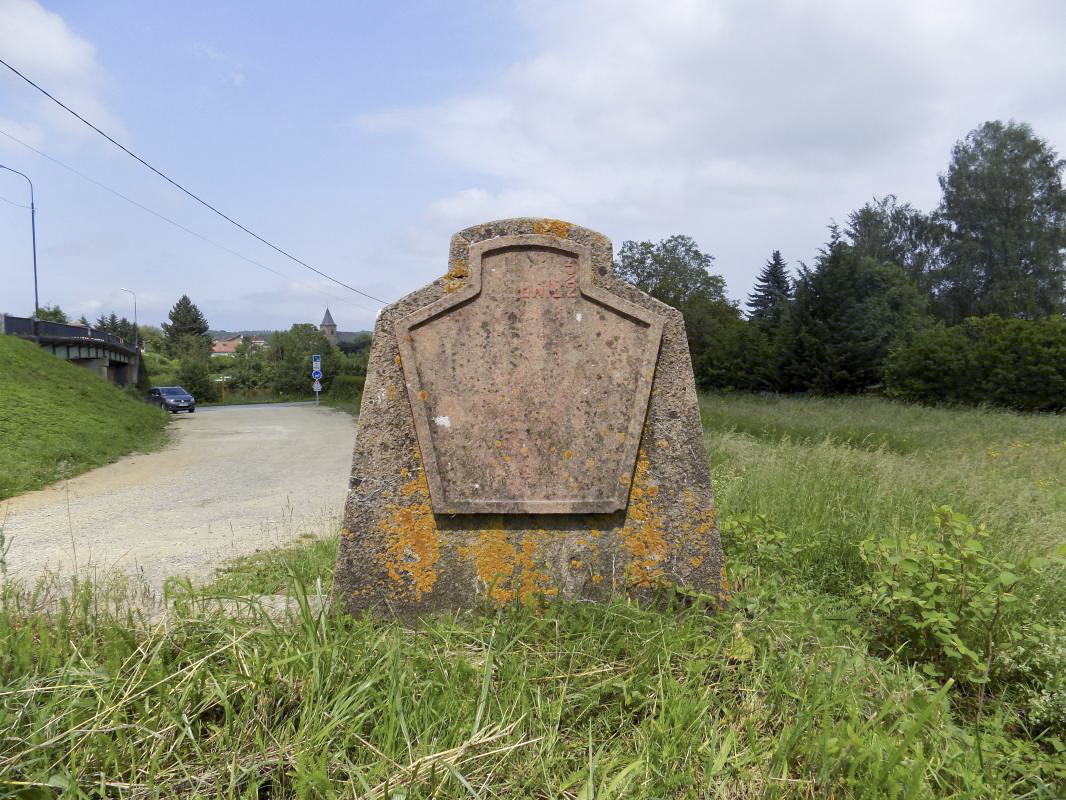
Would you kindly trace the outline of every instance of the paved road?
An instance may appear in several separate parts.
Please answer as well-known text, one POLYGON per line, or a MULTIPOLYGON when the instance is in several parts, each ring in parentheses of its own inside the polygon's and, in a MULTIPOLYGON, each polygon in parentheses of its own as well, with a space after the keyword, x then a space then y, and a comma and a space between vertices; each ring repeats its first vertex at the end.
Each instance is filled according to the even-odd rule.
POLYGON ((171 418, 172 443, 158 453, 131 455, 115 463, 41 490, 0 502, 0 524, 11 545, 7 558, 9 575, 32 579, 48 569, 62 573, 118 570, 141 574, 157 590, 169 575, 208 578, 216 566, 228 558, 286 544, 306 534, 321 536, 336 532, 341 522, 355 436, 355 421, 347 414, 311 404, 277 404, 206 408, 171 418))

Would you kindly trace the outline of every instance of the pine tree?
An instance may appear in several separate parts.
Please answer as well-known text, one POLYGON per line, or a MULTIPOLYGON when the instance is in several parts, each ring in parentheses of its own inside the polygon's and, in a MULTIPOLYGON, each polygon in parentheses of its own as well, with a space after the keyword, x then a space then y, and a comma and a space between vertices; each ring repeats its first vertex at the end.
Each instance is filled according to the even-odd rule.
POLYGON ((779 323, 785 306, 792 297, 792 286, 787 267, 779 250, 775 250, 757 280, 753 292, 748 297, 749 318, 755 322, 769 323, 773 328, 779 323))
POLYGON ((788 321, 787 344, 782 371, 786 387, 794 391, 811 391, 823 394, 853 393, 863 391, 879 382, 883 361, 894 345, 904 340, 925 324, 927 300, 901 266, 858 255, 854 248, 834 236, 818 257, 814 270, 802 269, 796 285, 795 298, 788 321))
POLYGON ((162 327, 165 337, 165 346, 172 355, 178 355, 191 350, 203 353, 204 357, 210 352, 211 343, 208 335, 209 325, 203 314, 187 295, 183 295, 169 312, 170 323, 163 323, 162 327))

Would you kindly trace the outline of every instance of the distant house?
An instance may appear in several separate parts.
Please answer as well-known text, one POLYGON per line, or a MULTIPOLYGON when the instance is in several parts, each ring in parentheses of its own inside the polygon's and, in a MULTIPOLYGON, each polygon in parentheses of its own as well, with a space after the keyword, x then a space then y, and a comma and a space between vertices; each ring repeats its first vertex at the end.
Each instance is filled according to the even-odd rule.
POLYGON ((239 334, 220 339, 214 339, 212 346, 212 356, 221 355, 233 355, 243 339, 242 335, 239 334))

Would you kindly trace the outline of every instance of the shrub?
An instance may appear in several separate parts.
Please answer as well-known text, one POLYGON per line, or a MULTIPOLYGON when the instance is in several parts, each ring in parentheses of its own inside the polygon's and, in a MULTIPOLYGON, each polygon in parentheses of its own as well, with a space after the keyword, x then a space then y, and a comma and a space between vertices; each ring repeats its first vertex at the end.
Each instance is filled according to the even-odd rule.
POLYGON ((200 403, 214 401, 217 397, 218 393, 210 376, 207 360, 194 357, 182 358, 176 377, 177 382, 200 403))
POLYGON ((330 399, 341 401, 350 401, 354 402, 358 401, 361 397, 365 381, 365 376, 350 375, 337 375, 333 380, 328 390, 327 395, 330 399))
POLYGON ((1066 318, 1059 316, 1037 321, 991 316, 968 319, 956 326, 935 325, 919 333, 892 353, 885 364, 884 389, 890 396, 923 402, 943 402, 975 405, 985 403, 1026 411, 1054 411, 1066 408, 1066 318))
POLYGON ((1050 563, 1046 558, 1035 558, 1016 564, 988 554, 984 546, 990 535, 983 524, 975 526, 965 517, 944 506, 933 509, 933 536, 920 532, 867 537, 860 546, 861 557, 871 571, 869 582, 854 589, 855 596, 870 618, 874 640, 906 662, 917 665, 928 675, 939 678, 948 677, 967 684, 986 684, 993 659, 1007 639, 1008 623, 1017 620, 1021 599, 1013 590, 1022 580, 1050 563))
POLYGON ((1029 624, 1020 630, 1019 635, 998 653, 992 665, 992 679, 998 683, 1011 686, 1022 715, 1032 730, 1066 736, 1066 624, 1051 625, 1029 624))

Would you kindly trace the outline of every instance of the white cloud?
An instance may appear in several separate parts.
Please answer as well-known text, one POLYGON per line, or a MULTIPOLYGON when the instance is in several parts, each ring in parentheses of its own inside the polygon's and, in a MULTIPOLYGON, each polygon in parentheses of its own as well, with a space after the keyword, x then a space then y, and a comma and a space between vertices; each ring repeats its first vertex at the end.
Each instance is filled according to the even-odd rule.
POLYGON ((936 203, 936 172, 946 168, 951 144, 986 119, 1016 117, 1033 123, 1038 133, 1066 147, 1066 116, 1055 97, 1066 62, 1059 40, 1066 25, 1066 6, 1051 1, 1004 4, 987 0, 935 4, 927 0, 802 2, 666 0, 576 0, 572 2, 527 2, 522 10, 536 51, 488 81, 482 89, 423 108, 393 110, 359 117, 355 123, 368 132, 410 134, 433 156, 458 169, 464 183, 429 205, 425 221, 434 230, 515 214, 551 214, 636 239, 689 232, 716 255, 734 293, 741 294, 773 248, 790 249, 789 259, 809 259, 824 239, 824 226, 877 194, 892 192, 926 209, 936 203))
MULTIPOLYGON (((0 0, 0 50, 7 62, 64 103, 113 135, 123 135, 122 125, 108 109, 100 95, 106 74, 97 62, 94 46, 71 30, 60 15, 46 10, 34 0, 0 0)), ((96 136, 87 127, 9 71, 4 70, 2 81, 9 90, 0 107, 2 115, 21 118, 23 130, 34 127, 69 137, 96 136)), ((42 136, 38 135, 29 143, 40 144, 42 136)))

